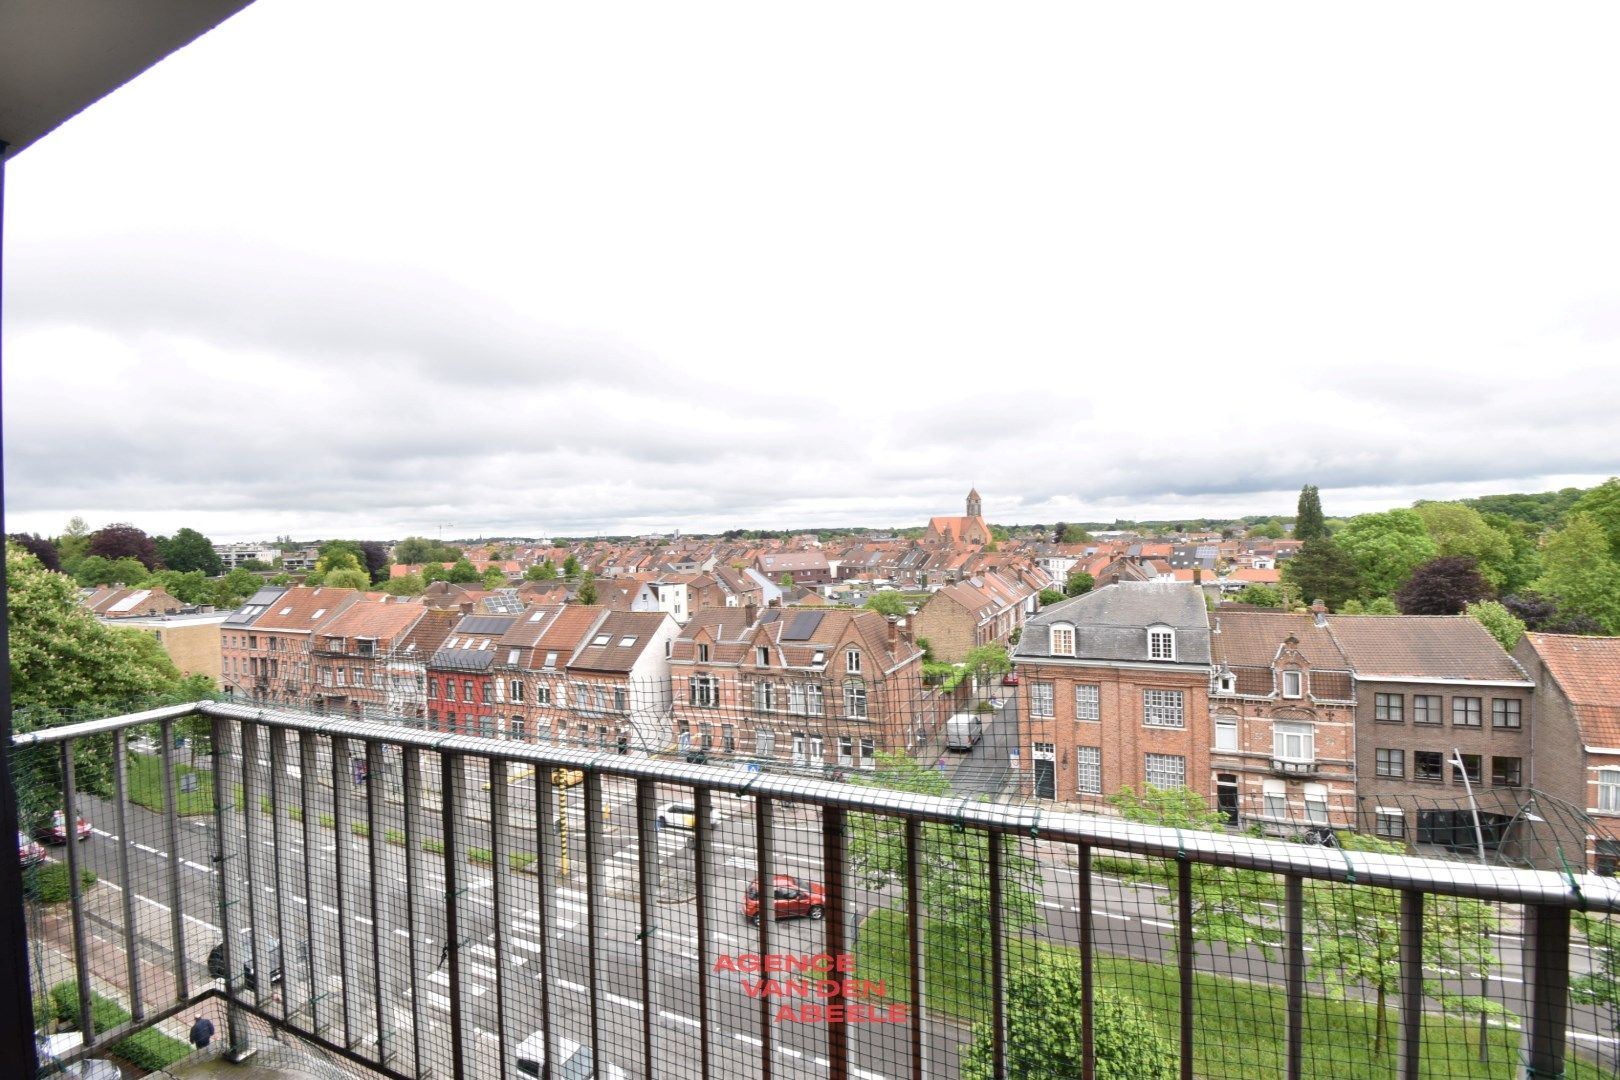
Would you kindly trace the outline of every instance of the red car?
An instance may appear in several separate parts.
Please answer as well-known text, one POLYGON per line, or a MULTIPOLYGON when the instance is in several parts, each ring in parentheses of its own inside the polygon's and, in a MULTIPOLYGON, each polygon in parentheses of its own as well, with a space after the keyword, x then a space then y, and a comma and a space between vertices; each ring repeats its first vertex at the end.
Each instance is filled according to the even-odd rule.
MULTIPOLYGON (((59 810, 54 813, 51 827, 48 831, 50 842, 57 844, 65 844, 67 840, 67 831, 64 811, 59 810)), ((77 817, 76 828, 76 839, 83 841, 90 837, 92 826, 82 815, 77 817)))
POLYGON ((1009 672, 1003 676, 1001 682, 1003 686, 1015 687, 1019 685, 1019 677, 1017 673, 1013 672, 1009 672))
MULTIPOLYGON (((808 917, 813 920, 822 919, 825 900, 825 893, 822 885, 810 882, 800 882, 790 875, 775 875, 774 880, 774 907, 776 918, 808 917)), ((758 923, 760 904, 759 883, 757 879, 749 884, 743 900, 743 914, 750 923, 758 923)))
POLYGON ((20 831, 18 837, 19 861, 21 866, 26 867, 35 865, 45 860, 47 856, 45 849, 38 843, 30 839, 20 831))

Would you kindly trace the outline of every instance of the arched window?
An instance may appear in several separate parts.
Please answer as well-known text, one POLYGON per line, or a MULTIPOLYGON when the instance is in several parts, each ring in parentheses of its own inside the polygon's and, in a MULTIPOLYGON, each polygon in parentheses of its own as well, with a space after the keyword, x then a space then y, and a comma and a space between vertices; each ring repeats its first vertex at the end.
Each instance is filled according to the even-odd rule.
POLYGON ((1163 626, 1156 626, 1147 629, 1149 659, 1171 661, 1175 660, 1175 637, 1173 628, 1163 626))

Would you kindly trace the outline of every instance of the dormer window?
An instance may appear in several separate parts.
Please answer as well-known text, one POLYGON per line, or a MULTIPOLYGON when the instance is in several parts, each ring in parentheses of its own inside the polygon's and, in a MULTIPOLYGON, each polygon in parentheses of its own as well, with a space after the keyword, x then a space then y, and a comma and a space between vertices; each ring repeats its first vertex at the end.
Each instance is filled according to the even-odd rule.
POLYGON ((862 664, 861 653, 856 649, 849 649, 846 653, 846 671, 851 674, 859 674, 862 669, 862 664))
POLYGON ((757 647, 757 665, 763 667, 769 666, 770 659, 769 648, 765 646, 757 647))
POLYGON ((1148 645, 1150 660, 1175 660, 1174 631, 1166 627, 1155 627, 1148 630, 1148 645))
POLYGON ((1302 694, 1302 685, 1303 679, 1302 672, 1297 669, 1290 668, 1282 671, 1282 693, 1284 698, 1300 698, 1302 694))
POLYGON ((1051 654, 1055 656, 1075 656, 1075 638, 1073 626, 1068 624, 1054 624, 1051 628, 1051 654))
POLYGON ((814 651, 811 663, 811 667, 820 667, 824 665, 826 660, 825 651, 820 649, 814 651))
POLYGON ((696 646, 697 661, 704 664, 710 660, 710 649, 708 644, 699 642, 696 646))
POLYGON ((1225 695, 1235 694, 1236 688, 1236 678, 1234 673, 1230 672, 1222 672, 1217 677, 1217 693, 1225 695))

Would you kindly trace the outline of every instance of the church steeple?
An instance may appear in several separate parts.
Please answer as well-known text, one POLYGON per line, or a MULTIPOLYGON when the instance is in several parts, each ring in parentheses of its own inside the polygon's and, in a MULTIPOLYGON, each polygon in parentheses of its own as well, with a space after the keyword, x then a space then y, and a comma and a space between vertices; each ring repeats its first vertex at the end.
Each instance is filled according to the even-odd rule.
POLYGON ((982 516, 982 509, 981 498, 976 488, 970 490, 967 496, 966 503, 966 514, 969 518, 982 516))

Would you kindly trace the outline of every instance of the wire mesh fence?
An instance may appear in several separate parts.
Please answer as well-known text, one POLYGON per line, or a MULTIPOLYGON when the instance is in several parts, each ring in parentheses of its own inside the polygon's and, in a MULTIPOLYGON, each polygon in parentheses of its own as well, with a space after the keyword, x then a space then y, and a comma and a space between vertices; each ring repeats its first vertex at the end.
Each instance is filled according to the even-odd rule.
POLYGON ((1615 887, 1592 875, 1407 858, 1404 845, 1360 830, 1336 829, 1332 846, 1229 830, 1217 810, 1146 789, 1115 811, 1168 825, 1079 816, 953 784, 933 749, 853 764, 833 784, 822 767, 748 757, 731 769, 674 739, 662 756, 528 740, 495 739, 224 705, 23 736, 13 756, 26 827, 18 851, 30 870, 29 921, 41 1026, 93 1032, 91 1053, 133 1064, 196 1052, 184 1039, 198 1002, 217 992, 234 1006, 220 1021, 222 1046, 263 1049, 265 1028, 295 1033, 330 1062, 396 1077, 573 1075, 671 1077, 1199 1077, 1616 1075, 1615 887))

